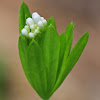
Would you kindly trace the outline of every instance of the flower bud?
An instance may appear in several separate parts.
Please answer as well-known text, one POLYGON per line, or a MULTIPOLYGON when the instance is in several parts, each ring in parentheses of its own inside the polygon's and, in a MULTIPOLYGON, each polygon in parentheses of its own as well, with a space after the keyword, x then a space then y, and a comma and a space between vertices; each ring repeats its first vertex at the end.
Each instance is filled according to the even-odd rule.
POLYGON ((26 24, 24 28, 28 30, 29 28, 28 24, 27 26, 26 24))
POLYGON ((34 36, 35 34, 31 32, 30 31, 29 36, 30 38, 34 38, 34 36))
POLYGON ((40 28, 44 28, 43 22, 41 20, 40 22, 39 20, 38 25, 40 28))
POLYGON ((35 23, 38 23, 41 19, 40 15, 36 15, 32 16, 32 17, 35 23))
POLYGON ((41 17, 41 20, 44 20, 44 17, 41 17))
POLYGON ((33 19, 29 17, 29 18, 26 19, 26 24, 30 25, 34 24, 34 23, 33 19))
POLYGON ((28 33, 26 29, 24 27, 21 31, 22 35, 27 36, 28 36, 28 33))
POLYGON ((43 20, 42 21, 45 27, 47 25, 47 21, 45 19, 43 20))
POLYGON ((30 29, 33 30, 37 27, 33 24, 31 26, 30 24, 30 29))
POLYGON ((30 31, 30 27, 27 25, 26 24, 24 28, 27 30, 28 34, 30 31))
POLYGON ((32 15, 32 17, 36 15, 40 15, 36 12, 35 11, 32 15))
POLYGON ((34 32, 35 34, 41 32, 37 29, 36 28, 34 32))

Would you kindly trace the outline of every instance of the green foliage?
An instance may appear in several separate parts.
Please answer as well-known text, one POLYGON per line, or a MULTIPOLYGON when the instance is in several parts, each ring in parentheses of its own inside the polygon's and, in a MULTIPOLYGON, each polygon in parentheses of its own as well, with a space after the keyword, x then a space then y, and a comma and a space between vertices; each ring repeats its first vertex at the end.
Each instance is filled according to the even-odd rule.
POLYGON ((42 48, 43 60, 45 65, 47 76, 47 93, 49 93, 53 88, 55 84, 56 80, 56 75, 58 67, 59 55, 59 49, 60 43, 58 34, 56 30, 52 25, 53 24, 49 25, 47 29, 43 35, 42 35, 40 44, 41 50, 42 48))
POLYGON ((23 1, 19 11, 19 33, 21 33, 21 31, 24 27, 26 22, 26 19, 29 17, 31 17, 31 15, 29 11, 28 7, 23 1))
MULTIPOLYGON (((57 32, 55 22, 52 16, 47 22, 47 28, 39 35, 34 39, 29 40, 29 39, 21 35, 20 34, 18 45, 19 50, 19 54, 23 69, 28 80, 31 85, 42 99, 48 99, 57 89, 62 83, 66 77, 70 72, 78 60, 87 43, 89 35, 88 32, 83 35, 72 50, 71 52, 71 47, 73 38, 73 34, 74 24, 72 23, 70 23, 66 29, 65 33, 63 33, 59 36, 57 32)), ((20 9, 19 16, 19 30, 21 33, 21 29, 24 27, 26 20, 27 17, 31 17, 28 9, 27 5, 23 2, 20 9)))
POLYGON ((66 29, 65 34, 63 32, 60 36, 60 47, 59 60, 58 71, 57 76, 58 78, 58 74, 59 75, 62 64, 62 62, 66 60, 70 52, 71 46, 72 45, 73 33, 74 26, 73 23, 70 23, 66 29))
POLYGON ((62 64, 59 76, 57 81, 55 85, 54 91, 59 87, 69 73, 72 69, 78 60, 81 55, 82 51, 84 50, 85 46, 87 43, 89 35, 88 32, 84 34, 77 43, 72 50, 69 56, 67 56, 69 57, 65 59, 62 64))
POLYGON ((47 25, 48 27, 51 23, 55 29, 56 27, 56 25, 53 17, 52 16, 49 20, 48 18, 47 25))
POLYGON ((33 39, 29 46, 27 54, 28 58, 28 71, 27 69, 28 73, 28 74, 31 80, 31 84, 36 91, 37 91, 40 96, 44 98, 43 96, 45 96, 47 87, 46 74, 45 64, 43 60, 43 54, 41 49, 37 42, 34 40, 33 39))

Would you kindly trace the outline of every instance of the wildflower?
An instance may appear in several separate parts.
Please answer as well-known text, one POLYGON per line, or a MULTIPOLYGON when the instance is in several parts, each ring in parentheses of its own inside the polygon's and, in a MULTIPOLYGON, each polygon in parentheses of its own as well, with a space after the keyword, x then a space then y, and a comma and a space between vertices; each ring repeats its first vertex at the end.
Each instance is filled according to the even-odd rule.
POLYGON ((34 38, 34 36, 35 34, 31 32, 30 31, 29 36, 30 38, 34 38))
POLYGON ((32 17, 35 23, 38 23, 41 19, 40 15, 36 14, 34 16, 34 12, 32 17))
POLYGON ((26 24, 30 25, 34 24, 34 23, 33 19, 29 17, 29 18, 26 19, 26 24))
POLYGON ((52 16, 48 21, 47 21, 36 12, 35 11, 32 15, 32 17, 26 4, 23 2, 20 9, 19 16, 19 31, 21 35, 19 37, 18 46, 19 50, 19 54, 23 69, 28 80, 31 85, 42 99, 43 100, 48 100, 59 87, 63 82, 66 77, 70 72, 78 60, 82 53, 88 41, 89 35, 87 31, 79 40, 76 44, 73 49, 71 49, 73 37, 73 34, 74 24, 71 22, 66 29, 66 31, 60 35, 57 32, 56 25, 54 20, 52 16))
POLYGON ((24 27, 21 31, 22 35, 27 36, 28 36, 27 28, 26 30, 24 27))
POLYGON ((26 20, 26 24, 22 30, 21 31, 22 35, 30 38, 36 38, 34 37, 38 34, 36 33, 41 33, 42 30, 43 32, 43 29, 47 26, 47 22, 46 19, 45 19, 42 17, 36 12, 35 11, 32 15, 32 19, 31 17, 28 17, 26 20), (41 31, 40 30, 41 28, 41 31))
POLYGON ((44 27, 44 25, 42 21, 39 21, 38 24, 39 27, 42 28, 44 27))

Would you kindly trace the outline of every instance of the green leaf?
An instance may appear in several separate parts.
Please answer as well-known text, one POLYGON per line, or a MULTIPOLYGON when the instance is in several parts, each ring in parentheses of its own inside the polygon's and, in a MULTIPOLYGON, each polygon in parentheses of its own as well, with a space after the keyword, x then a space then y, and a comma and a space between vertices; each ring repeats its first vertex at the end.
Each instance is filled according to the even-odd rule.
POLYGON ((25 69, 26 69, 28 65, 27 58, 27 51, 28 47, 27 40, 21 35, 20 35, 18 43, 19 53, 20 58, 22 65, 22 67, 23 65, 25 69))
POLYGON ((20 58, 23 69, 26 76, 29 82, 31 83, 31 80, 28 74, 29 74, 27 70, 28 70, 29 66, 28 65, 28 61, 27 56, 28 46, 26 38, 21 35, 20 35, 18 43, 19 53, 20 58))
POLYGON ((66 38, 64 33, 63 33, 59 36, 60 40, 60 47, 59 58, 59 62, 57 74, 57 78, 58 78, 62 64, 63 59, 64 57, 65 49, 67 44, 66 43, 66 38))
POLYGON ((21 31, 24 27, 26 23, 26 19, 29 17, 31 17, 31 15, 29 11, 28 6, 23 2, 22 2, 19 13, 19 33, 21 33, 21 31))
POLYGON ((56 30, 56 25, 53 17, 52 16, 49 20, 48 18, 47 25, 48 27, 51 23, 56 30))
POLYGON ((87 43, 89 36, 88 32, 87 34, 86 32, 80 39, 74 47, 71 52, 68 58, 67 60, 66 58, 66 63, 63 63, 59 76, 55 86, 54 91, 59 87, 69 73, 72 69, 78 60, 81 55, 82 51, 84 50, 85 46, 87 43))
POLYGON ((58 77, 60 72, 61 66, 62 68, 62 63, 66 63, 66 59, 68 58, 71 48, 73 37, 73 31, 74 27, 73 23, 70 23, 67 28, 64 35, 63 32, 60 36, 60 49, 59 62, 58 70, 57 75, 57 79, 58 77))
MULTIPOLYGON (((61 63, 63 59, 65 51, 66 46, 67 46, 65 34, 63 32, 60 36, 60 49, 59 62, 61 63)), ((59 63, 59 65, 60 65, 60 64, 59 63)))
POLYGON ((65 32, 66 42, 66 46, 64 56, 64 61, 67 57, 68 59, 68 57, 70 53, 71 48, 73 39, 73 34, 74 24, 71 22, 68 26, 65 32))
POLYGON ((47 75, 47 94, 49 94, 53 88, 55 84, 56 80, 56 76, 58 67, 59 54, 59 50, 60 46, 59 38, 58 34, 56 30, 52 25, 52 23, 47 29, 43 35, 42 34, 40 45, 41 46, 43 55, 43 59, 45 63, 47 75))
POLYGON ((42 98, 44 99, 45 97, 46 92, 47 88, 46 72, 46 71, 44 63, 46 62, 43 61, 43 57, 41 49, 38 44, 35 40, 32 40, 32 41, 29 46, 28 51, 28 66, 29 64, 27 71, 29 74, 28 74, 31 80, 31 84, 33 87, 41 97, 42 98))
POLYGON ((36 41, 35 43, 34 39, 30 44, 29 47, 26 39, 26 37, 25 39, 22 35, 21 37, 20 35, 18 45, 19 50, 19 54, 21 61, 23 69, 28 80, 31 85, 36 91, 39 95, 40 96, 42 97, 40 98, 45 98, 46 90, 47 86, 46 81, 46 76, 45 65, 44 67, 43 62, 41 50, 37 43, 36 41))

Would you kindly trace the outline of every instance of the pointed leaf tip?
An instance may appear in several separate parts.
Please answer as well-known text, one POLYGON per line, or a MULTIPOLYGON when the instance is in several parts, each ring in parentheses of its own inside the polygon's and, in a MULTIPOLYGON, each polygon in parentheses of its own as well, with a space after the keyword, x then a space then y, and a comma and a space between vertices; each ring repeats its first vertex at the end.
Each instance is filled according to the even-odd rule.
POLYGON ((57 31, 53 26, 52 24, 50 25, 49 25, 47 29, 43 35, 42 35, 40 44, 41 50, 42 48, 43 58, 45 63, 47 75, 47 95, 48 97, 49 92, 50 94, 55 84, 56 80, 56 75, 58 67, 59 54, 60 44, 59 37, 57 31))
POLYGON ((47 24, 48 27, 51 23, 56 30, 56 26, 55 22, 54 17, 50 17, 52 18, 48 19, 47 24))
POLYGON ((89 33, 87 31, 84 35, 88 36, 86 37, 89 38, 89 33))
POLYGON ((25 4, 24 3, 24 2, 23 0, 21 5, 25 4))
POLYGON ((62 65, 60 73, 57 81, 55 86, 54 91, 59 87, 66 77, 70 72, 74 66, 77 62, 81 55, 88 41, 89 35, 89 34, 87 31, 79 40, 74 47, 71 52, 69 56, 65 61, 65 62, 67 62, 62 65))
POLYGON ((23 1, 20 7, 19 14, 19 32, 21 35, 21 30, 24 28, 26 21, 27 18, 30 17, 31 17, 31 15, 27 5, 23 2, 25 1, 23 1))

